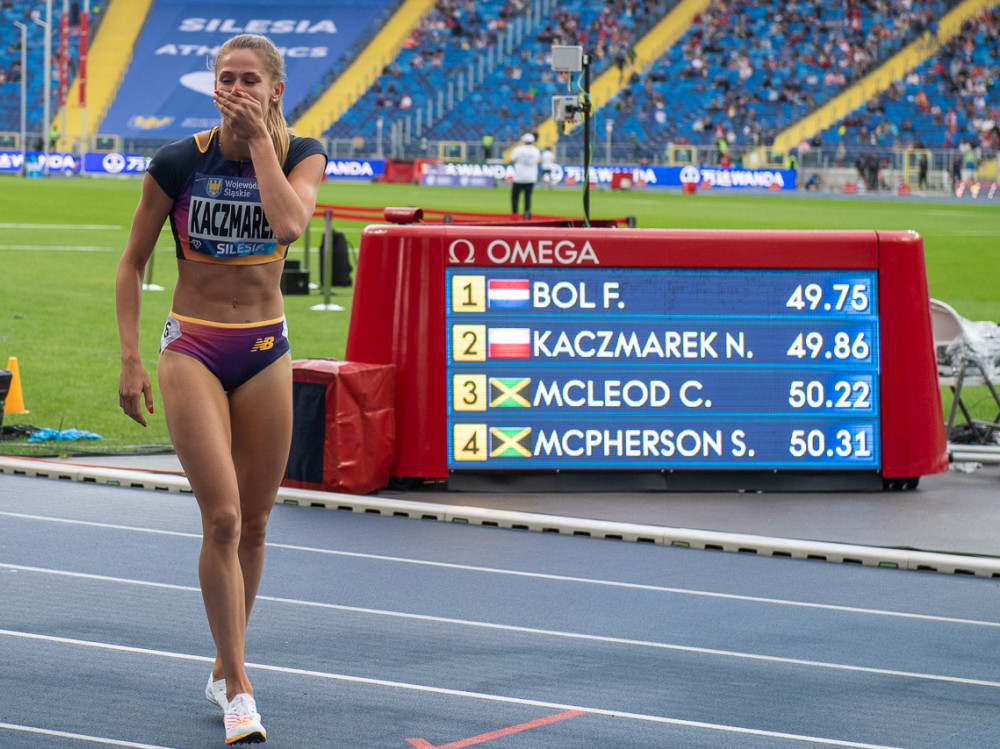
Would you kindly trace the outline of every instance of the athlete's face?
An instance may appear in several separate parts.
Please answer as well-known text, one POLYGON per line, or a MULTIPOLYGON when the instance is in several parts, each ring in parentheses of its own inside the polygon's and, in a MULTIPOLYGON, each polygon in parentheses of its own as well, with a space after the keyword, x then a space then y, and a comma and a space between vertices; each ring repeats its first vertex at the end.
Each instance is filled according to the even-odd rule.
POLYGON ((265 67, 261 58, 255 51, 248 49, 235 49, 220 59, 216 67, 216 89, 229 92, 237 88, 259 101, 263 111, 267 112, 269 105, 280 98, 285 84, 281 81, 275 81, 265 67))

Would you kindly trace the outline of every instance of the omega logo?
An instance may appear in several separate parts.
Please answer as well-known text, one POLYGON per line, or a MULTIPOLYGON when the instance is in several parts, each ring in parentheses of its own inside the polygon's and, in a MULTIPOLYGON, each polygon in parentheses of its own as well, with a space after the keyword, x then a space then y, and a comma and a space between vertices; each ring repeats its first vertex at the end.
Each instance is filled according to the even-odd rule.
MULTIPOLYGON (((600 261, 589 241, 585 241, 580 248, 572 240, 530 239, 522 243, 519 239, 512 244, 504 239, 494 239, 486 247, 487 260, 494 265, 600 265, 600 261)), ((454 239, 448 248, 448 262, 452 264, 475 264, 475 247, 470 239, 454 239)))
POLYGON ((448 252, 448 259, 449 263, 458 264, 471 264, 474 262, 475 250, 471 241, 467 239, 457 239, 451 242, 448 252), (464 259, 460 259, 458 255, 458 251, 460 247, 464 247, 465 253, 464 259))

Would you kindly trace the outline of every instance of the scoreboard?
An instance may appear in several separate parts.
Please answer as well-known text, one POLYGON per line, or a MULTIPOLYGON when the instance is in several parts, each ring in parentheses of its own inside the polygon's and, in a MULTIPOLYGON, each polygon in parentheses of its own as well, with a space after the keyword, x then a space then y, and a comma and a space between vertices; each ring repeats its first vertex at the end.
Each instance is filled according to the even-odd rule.
POLYGON ((879 467, 878 350, 877 292, 874 272, 651 269, 499 269, 477 274, 460 267, 447 269, 446 331, 449 396, 449 468, 640 468, 879 467))
POLYGON ((910 232, 715 232, 503 226, 371 226, 363 233, 347 356, 351 360, 397 365, 397 476, 447 479, 458 487, 545 476, 549 488, 585 488, 604 476, 604 487, 638 485, 648 488, 880 488, 885 482, 915 485, 917 477, 947 469, 941 409, 931 338, 922 241, 910 232))

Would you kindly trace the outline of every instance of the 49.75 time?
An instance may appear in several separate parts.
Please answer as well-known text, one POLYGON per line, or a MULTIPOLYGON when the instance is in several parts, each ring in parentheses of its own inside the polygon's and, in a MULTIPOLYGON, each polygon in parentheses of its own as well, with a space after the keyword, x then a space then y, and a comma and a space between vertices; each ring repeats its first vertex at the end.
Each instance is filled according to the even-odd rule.
POLYGON ((800 284, 794 290, 788 299, 785 306, 789 308, 799 310, 841 312, 847 311, 864 312, 870 308, 870 292, 868 283, 834 283, 830 294, 825 297, 823 287, 815 282, 804 285, 800 284))

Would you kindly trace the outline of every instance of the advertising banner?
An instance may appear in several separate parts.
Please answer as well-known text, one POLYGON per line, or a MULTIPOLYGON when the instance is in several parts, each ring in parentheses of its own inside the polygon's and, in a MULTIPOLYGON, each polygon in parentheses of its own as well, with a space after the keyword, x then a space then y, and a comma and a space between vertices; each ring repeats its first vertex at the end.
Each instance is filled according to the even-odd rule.
MULTIPOLYGON (((20 151, 0 151, 0 173, 21 173, 23 169, 28 176, 41 176, 45 165, 45 154, 41 151, 27 151, 22 154, 20 151)), ((80 162, 79 158, 70 153, 50 152, 48 156, 48 171, 54 173, 79 171, 80 162)))
MULTIPOLYGON (((146 171, 151 157, 133 153, 86 153, 82 157, 67 153, 49 152, 48 168, 49 172, 79 172, 87 174, 113 174, 142 175, 146 171)), ((385 173, 385 161, 380 159, 330 159, 326 171, 326 178, 333 180, 374 181, 385 173)), ((22 158, 21 151, 0 151, 0 173, 20 173, 24 164, 34 168, 40 173, 45 161, 44 153, 40 151, 26 151, 22 158)))
MULTIPOLYGON (((792 190, 796 189, 796 171, 787 169, 747 169, 686 166, 649 166, 595 165, 590 168, 589 179, 592 186, 611 186, 616 174, 628 174, 634 186, 654 188, 681 187, 685 182, 725 189, 771 189, 792 190)), ((507 164, 444 163, 435 167, 435 184, 452 184, 443 178, 488 178, 500 183, 512 181, 513 167, 507 164)), ((573 185, 582 183, 585 177, 583 165, 556 165, 550 171, 553 184, 573 185)))
POLYGON ((151 158, 136 154, 110 153, 86 153, 83 158, 83 172, 94 174, 119 174, 142 175, 145 171, 151 158))
POLYGON ((421 174, 420 180, 420 184, 424 186, 474 187, 494 187, 496 182, 493 178, 487 175, 467 176, 450 174, 433 171, 421 174))
POLYGON ((177 138, 218 124, 221 118, 213 103, 214 75, 210 68, 220 45, 229 38, 240 33, 262 33, 273 40, 284 57, 287 79, 283 100, 285 112, 304 99, 388 5, 388 0, 371 0, 365 4, 340 0, 298 0, 279 4, 240 0, 217 0, 201 4, 186 0, 158 0, 153 6, 138 43, 131 63, 101 128, 127 137, 177 138))
POLYGON ((326 180, 374 181, 385 174, 385 159, 344 159, 330 158, 325 173, 326 180))

